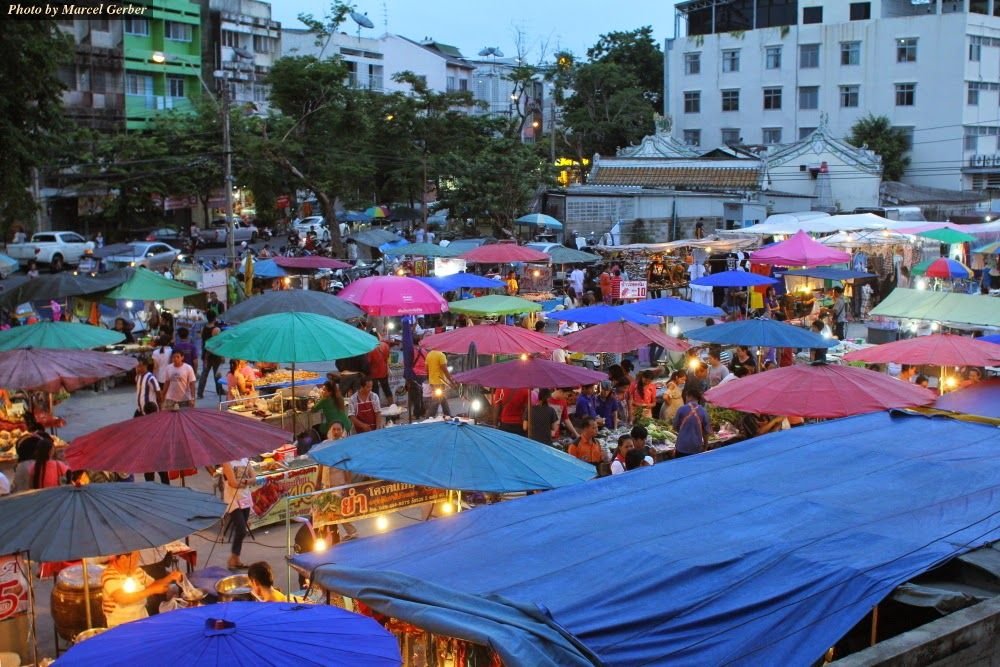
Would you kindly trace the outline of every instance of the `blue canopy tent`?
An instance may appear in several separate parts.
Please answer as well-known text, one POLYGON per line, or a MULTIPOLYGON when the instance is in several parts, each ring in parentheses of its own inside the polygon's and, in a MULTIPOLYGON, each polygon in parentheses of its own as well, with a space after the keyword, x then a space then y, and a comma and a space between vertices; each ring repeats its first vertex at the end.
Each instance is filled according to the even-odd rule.
POLYGON ((441 293, 460 290, 464 288, 473 289, 505 289, 507 284, 502 281, 488 278, 474 274, 464 273, 457 273, 448 276, 436 277, 421 277, 417 279, 429 285, 441 293))
POLYGON ((984 336, 978 339, 981 341, 988 342, 1000 344, 1000 334, 996 335, 984 336))
POLYGON ((996 490, 1000 484, 995 427, 904 413, 875 413, 780 432, 708 453, 517 500, 345 544, 325 554, 302 554, 292 560, 324 588, 361 599, 375 610, 419 625, 429 631, 494 646, 506 664, 538 665, 803 665, 815 662, 898 585, 954 557, 1000 538, 1000 515, 996 511, 996 490))
POLYGON ((672 297, 663 297, 622 305, 621 309, 630 313, 636 313, 650 316, 669 317, 712 317, 725 315, 721 309, 672 297))
POLYGON ((956 391, 945 394, 939 398, 933 408, 995 419, 1000 419, 1000 379, 989 379, 956 391))
POLYGON ((603 324, 611 322, 628 321, 643 325, 660 323, 657 317, 627 310, 624 306, 611 306, 603 304, 576 308, 551 313, 547 316, 562 321, 573 322, 585 324, 603 324))
POLYGON ((877 276, 875 274, 847 269, 827 267, 815 267, 810 268, 786 271, 779 271, 778 274, 786 276, 797 276, 828 280, 845 281, 863 278, 872 278, 877 276))
POLYGON ((692 285, 719 287, 744 287, 768 285, 772 285, 778 282, 776 279, 746 271, 740 271, 734 270, 711 274, 691 281, 692 285))
POLYGON ((253 263, 254 276, 258 278, 280 278, 288 275, 285 269, 277 265, 273 259, 263 259, 253 263))

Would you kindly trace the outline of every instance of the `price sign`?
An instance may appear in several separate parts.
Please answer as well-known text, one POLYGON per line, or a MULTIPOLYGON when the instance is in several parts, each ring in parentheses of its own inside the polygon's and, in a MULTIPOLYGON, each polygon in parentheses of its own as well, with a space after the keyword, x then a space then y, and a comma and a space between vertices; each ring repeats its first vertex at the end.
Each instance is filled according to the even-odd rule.
POLYGON ((620 298, 624 300, 629 299, 637 300, 646 298, 647 292, 647 281, 643 280, 639 281, 622 281, 620 289, 620 298))
POLYGON ((17 556, 2 556, 0 560, 0 622, 25 614, 28 610, 28 584, 19 565, 17 556))

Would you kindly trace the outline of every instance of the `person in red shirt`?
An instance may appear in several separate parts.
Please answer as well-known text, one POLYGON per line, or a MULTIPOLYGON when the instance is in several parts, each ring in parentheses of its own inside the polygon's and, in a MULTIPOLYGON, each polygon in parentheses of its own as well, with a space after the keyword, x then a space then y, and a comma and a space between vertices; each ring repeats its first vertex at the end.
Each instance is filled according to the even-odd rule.
POLYGON ((568 396, 573 389, 557 388, 553 392, 548 402, 550 406, 554 408, 559 415, 559 421, 556 425, 553 432, 553 439, 559 439, 560 427, 565 430, 566 434, 575 439, 579 438, 579 435, 571 420, 568 410, 568 406, 569 400, 568 396))
POLYGON ((389 372, 389 368, 390 344, 380 337, 378 345, 372 350, 367 355, 370 377, 373 383, 373 388, 376 394, 381 390, 386 399, 386 405, 392 402, 392 395, 388 380, 389 372))
POLYGON ((521 435, 526 435, 523 425, 530 398, 530 389, 526 388, 501 390, 495 406, 498 414, 497 426, 500 430, 521 435))
POLYGON ((612 297, 612 277, 608 268, 606 266, 599 277, 599 285, 604 303, 610 305, 612 297))

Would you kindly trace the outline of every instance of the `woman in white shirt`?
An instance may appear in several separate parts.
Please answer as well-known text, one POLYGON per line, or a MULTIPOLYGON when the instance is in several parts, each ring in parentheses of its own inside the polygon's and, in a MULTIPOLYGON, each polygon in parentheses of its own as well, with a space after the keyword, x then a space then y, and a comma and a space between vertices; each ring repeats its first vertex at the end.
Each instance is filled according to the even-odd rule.
POLYGON ((227 510, 233 530, 231 552, 226 566, 231 570, 245 569, 249 567, 240 560, 243 540, 248 532, 248 526, 247 522, 252 504, 252 489, 255 483, 255 478, 247 458, 236 460, 224 463, 222 467, 223 477, 223 499, 227 506, 227 510))
POLYGON ((166 370, 171 361, 172 349, 169 336, 160 336, 157 348, 150 354, 153 364, 152 371, 157 381, 162 388, 166 384, 166 370))

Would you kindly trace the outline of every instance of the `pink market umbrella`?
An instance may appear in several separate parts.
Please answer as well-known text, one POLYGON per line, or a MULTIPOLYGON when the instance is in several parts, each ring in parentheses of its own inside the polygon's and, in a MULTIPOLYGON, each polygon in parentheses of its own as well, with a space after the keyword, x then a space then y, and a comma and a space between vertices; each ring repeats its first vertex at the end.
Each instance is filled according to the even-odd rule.
POLYGON ((487 366, 455 374, 453 379, 459 383, 498 388, 522 388, 569 387, 587 384, 594 384, 607 379, 607 374, 578 366, 543 359, 533 358, 524 360, 521 359, 487 366))
POLYGON ((851 261, 851 254, 827 246, 814 240, 805 231, 799 231, 787 240, 751 253, 750 258, 752 262, 784 267, 795 266, 815 267, 847 262, 851 261))
POLYGON ((255 456, 290 442, 291 434, 285 430, 246 417, 212 409, 185 409, 163 411, 113 424, 73 440, 66 452, 67 463, 74 469, 111 470, 128 473, 183 469, 217 464, 236 459, 255 456))
POLYGON ((552 258, 547 254, 524 246, 520 246, 512 243, 500 243, 489 245, 483 245, 458 256, 468 263, 493 264, 503 264, 529 262, 550 263, 552 258))
POLYGON ((448 310, 448 304, 435 289, 421 281, 413 278, 390 276, 373 276, 350 283, 338 296, 347 301, 353 303, 372 316, 394 316, 444 313, 448 310))
POLYGON ((73 391, 92 384, 102 379, 126 373, 135 368, 138 360, 129 356, 84 350, 67 350, 24 348, 0 353, 0 386, 12 390, 18 389, 56 393, 62 389, 73 391))
POLYGON ((928 265, 925 271, 924 275, 931 278, 952 279, 966 279, 972 276, 972 271, 961 262, 948 258, 942 257, 935 260, 928 265))
POLYGON ((275 257, 274 262, 277 266, 288 269, 311 270, 316 270, 325 269, 334 270, 351 268, 350 264, 339 260, 327 257, 312 255, 314 256, 294 257, 275 257))
POLYGON ((718 406, 752 413, 809 418, 837 418, 889 409, 925 406, 934 402, 937 396, 928 389, 862 368, 822 364, 792 366, 763 372, 725 383, 706 392, 705 399, 718 406))
POLYGON ((988 366, 1000 364, 1000 346, 968 337, 951 334, 933 334, 910 339, 888 343, 851 352, 844 356, 845 361, 856 361, 868 363, 894 363, 918 365, 953 366, 988 366))
POLYGON ((552 336, 539 333, 520 327, 497 324, 485 324, 475 326, 457 328, 451 331, 426 337, 421 342, 422 348, 456 354, 465 354, 474 343, 479 354, 520 354, 549 353, 556 349, 565 347, 563 341, 552 336))
POLYGON ((645 326, 622 320, 588 327, 582 330, 566 335, 563 339, 567 349, 576 352, 598 352, 621 353, 632 351, 651 343, 672 351, 683 351, 691 347, 688 343, 665 334, 654 326, 645 326))

